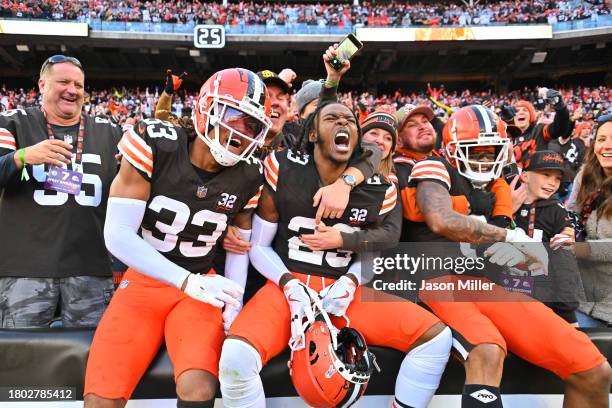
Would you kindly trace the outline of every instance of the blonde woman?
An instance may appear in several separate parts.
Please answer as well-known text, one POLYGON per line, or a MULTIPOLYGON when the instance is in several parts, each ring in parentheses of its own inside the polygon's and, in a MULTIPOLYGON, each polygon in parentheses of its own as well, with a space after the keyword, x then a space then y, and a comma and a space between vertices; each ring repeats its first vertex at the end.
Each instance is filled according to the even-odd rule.
POLYGON ((398 179, 395 175, 393 165, 393 153, 397 144, 398 130, 398 124, 393 112, 389 109, 381 107, 367 116, 361 124, 362 129, 363 139, 366 142, 372 143, 379 147, 382 153, 382 158, 379 166, 378 173, 387 177, 396 184, 398 179))

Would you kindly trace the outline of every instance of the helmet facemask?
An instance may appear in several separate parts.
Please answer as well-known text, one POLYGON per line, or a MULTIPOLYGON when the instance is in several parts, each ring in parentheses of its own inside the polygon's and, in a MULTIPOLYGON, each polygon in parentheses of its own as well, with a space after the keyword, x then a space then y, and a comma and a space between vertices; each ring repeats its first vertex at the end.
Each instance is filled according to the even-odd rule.
MULTIPOLYGON (((380 371, 374 355, 367 347, 366 342, 361 333, 354 329, 348 327, 349 321, 346 315, 347 327, 338 330, 331 321, 330 317, 323 307, 320 299, 314 298, 312 307, 315 314, 315 322, 323 322, 329 331, 330 341, 327 351, 337 372, 346 380, 352 383, 359 384, 367 384, 374 369, 380 371)), ((304 322, 304 331, 308 330, 310 323, 304 322)), ((309 351, 312 353, 312 345, 308 344, 309 351)))
MULTIPOLYGON (((263 144, 266 135, 271 126, 271 121, 265 114, 264 107, 245 97, 241 102, 229 95, 218 95, 219 78, 215 82, 214 92, 199 99, 196 108, 206 119, 205 133, 203 133, 195 126, 196 133, 209 147, 214 159, 223 166, 232 166, 242 160, 248 161, 257 148, 263 144)), ((196 124, 195 110, 193 119, 196 124)))
POLYGON ((509 152, 509 140, 506 138, 502 138, 498 133, 481 133, 475 141, 454 141, 449 143, 446 147, 448 158, 455 161, 455 165, 460 174, 469 179, 475 187, 479 188, 483 187, 491 181, 500 177, 503 166, 507 163, 509 152), (481 152, 488 147, 493 149, 491 160, 481 159, 481 152))
POLYGON ((334 362, 335 368, 349 381, 355 383, 366 383, 375 368, 379 371, 374 354, 369 351, 364 338, 359 332, 351 328, 346 327, 332 334, 335 338, 334 342, 336 343, 335 353, 330 355, 339 357, 334 362))
MULTIPOLYGON (((297 392, 307 404, 313 407, 352 406, 364 393, 374 368, 379 371, 375 357, 368 348, 364 338, 358 331, 349 327, 338 329, 333 325, 328 314, 324 311, 320 299, 314 297, 312 306, 315 317, 314 322, 305 324, 304 346, 299 349, 293 349, 289 364, 292 381, 297 392)), ((350 323, 346 317, 347 325, 350 323)))

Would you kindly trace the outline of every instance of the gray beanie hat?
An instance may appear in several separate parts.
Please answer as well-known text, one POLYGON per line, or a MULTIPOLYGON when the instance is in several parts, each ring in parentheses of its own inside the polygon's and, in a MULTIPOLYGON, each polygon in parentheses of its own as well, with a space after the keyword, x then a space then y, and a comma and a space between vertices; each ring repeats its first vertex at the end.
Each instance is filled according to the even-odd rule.
POLYGON ((314 81, 316 80, 307 80, 303 82, 301 89, 297 92, 296 96, 296 100, 297 104, 298 114, 301 114, 306 105, 312 101, 318 98, 324 81, 322 80, 314 81))

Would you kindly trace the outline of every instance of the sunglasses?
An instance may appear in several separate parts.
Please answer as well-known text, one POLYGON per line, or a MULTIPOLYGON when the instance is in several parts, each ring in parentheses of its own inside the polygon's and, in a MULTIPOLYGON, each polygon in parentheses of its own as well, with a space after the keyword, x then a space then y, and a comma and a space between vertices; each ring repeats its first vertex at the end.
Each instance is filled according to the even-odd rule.
POLYGON ((80 61, 76 58, 63 55, 54 55, 50 57, 43 63, 41 70, 43 72, 45 68, 50 65, 54 65, 60 63, 68 62, 74 65, 83 71, 84 71, 83 67, 80 61))
POLYGON ((600 116, 596 119, 596 122, 600 125, 607 122, 612 121, 612 113, 608 113, 600 116))
POLYGON ((612 121, 612 113, 607 113, 596 118, 596 125, 593 127, 592 132, 592 137, 596 136, 600 128, 606 123, 612 121))

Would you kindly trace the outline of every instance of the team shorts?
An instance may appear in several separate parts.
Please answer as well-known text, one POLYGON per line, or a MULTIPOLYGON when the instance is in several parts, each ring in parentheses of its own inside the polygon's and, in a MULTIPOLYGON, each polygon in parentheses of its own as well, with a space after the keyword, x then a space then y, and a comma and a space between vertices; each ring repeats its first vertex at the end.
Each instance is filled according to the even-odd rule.
POLYGON ((62 278, 42 278, 4 277, 0 278, 0 327, 7 329, 42 328, 48 328, 53 320, 59 305, 62 328, 95 328, 112 297, 114 289, 112 277, 82 276, 62 278))

